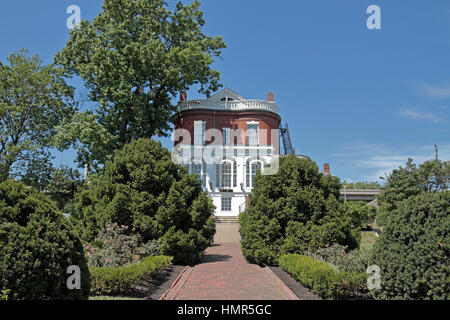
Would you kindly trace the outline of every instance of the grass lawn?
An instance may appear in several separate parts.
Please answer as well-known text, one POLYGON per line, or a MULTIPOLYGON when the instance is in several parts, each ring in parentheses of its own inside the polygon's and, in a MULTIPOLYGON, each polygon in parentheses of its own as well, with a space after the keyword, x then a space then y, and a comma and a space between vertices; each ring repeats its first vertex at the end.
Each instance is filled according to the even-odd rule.
POLYGON ((370 249, 372 248, 374 244, 378 237, 377 236, 374 232, 370 231, 362 231, 361 234, 361 239, 360 248, 361 250, 370 249))
POLYGON ((142 299, 130 297, 122 297, 104 296, 91 296, 90 295, 89 300, 144 300, 142 299))

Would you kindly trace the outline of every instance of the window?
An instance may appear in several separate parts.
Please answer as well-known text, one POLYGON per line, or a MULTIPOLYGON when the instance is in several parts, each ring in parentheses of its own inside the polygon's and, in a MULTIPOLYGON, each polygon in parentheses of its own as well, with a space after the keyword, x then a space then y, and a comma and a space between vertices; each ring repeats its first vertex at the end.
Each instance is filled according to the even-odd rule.
POLYGON ((206 187, 206 163, 204 162, 202 163, 193 163, 192 166, 192 173, 197 175, 199 180, 202 182, 203 187, 206 187))
POLYGON ((223 128, 223 145, 230 145, 230 128, 223 128))
POLYGON ((259 143, 259 124, 257 124, 249 123, 247 127, 248 145, 253 146, 258 145, 259 143))
POLYGON ((227 161, 222 163, 222 187, 227 188, 231 188, 232 186, 232 163, 229 161, 227 161))
POLYGON ((251 166, 252 177, 251 178, 251 186, 253 187, 254 178, 255 178, 257 171, 261 171, 261 162, 257 161, 255 162, 253 162, 251 166))
POLYGON ((221 200, 221 211, 226 211, 230 212, 232 208, 231 207, 231 201, 232 199, 228 197, 222 197, 221 200))
POLYGON ((249 163, 251 161, 248 159, 245 164, 246 180, 246 186, 248 189, 251 185, 250 184, 250 167, 249 163))
POLYGON ((262 169, 262 165, 260 161, 255 161, 250 164, 250 159, 248 159, 245 164, 246 178, 246 188, 253 187, 253 185, 254 179, 258 170, 261 171, 262 169))
POLYGON ((205 143, 205 134, 206 122, 202 121, 195 121, 194 124, 194 145, 204 145, 205 143))

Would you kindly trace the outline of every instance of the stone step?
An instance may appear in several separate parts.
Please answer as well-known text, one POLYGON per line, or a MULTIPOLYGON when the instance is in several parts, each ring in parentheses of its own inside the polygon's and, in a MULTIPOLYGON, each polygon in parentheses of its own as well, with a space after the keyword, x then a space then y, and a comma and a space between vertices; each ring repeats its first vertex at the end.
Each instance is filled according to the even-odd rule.
POLYGON ((233 242, 235 243, 240 241, 239 224, 235 222, 216 222, 216 233, 214 237, 214 242, 217 243, 229 242, 233 242))
POLYGON ((221 216, 215 216, 214 218, 217 224, 218 223, 237 223, 238 221, 238 217, 232 216, 225 216, 219 217, 221 216))

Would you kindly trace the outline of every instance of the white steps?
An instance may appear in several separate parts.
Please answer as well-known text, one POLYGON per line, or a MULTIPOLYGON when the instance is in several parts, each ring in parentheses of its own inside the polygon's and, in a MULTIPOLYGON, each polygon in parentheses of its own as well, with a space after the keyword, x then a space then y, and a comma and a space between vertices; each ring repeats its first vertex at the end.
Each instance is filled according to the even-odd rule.
POLYGON ((216 233, 214 237, 214 243, 240 243, 239 225, 237 222, 237 217, 215 217, 216 223, 216 233))

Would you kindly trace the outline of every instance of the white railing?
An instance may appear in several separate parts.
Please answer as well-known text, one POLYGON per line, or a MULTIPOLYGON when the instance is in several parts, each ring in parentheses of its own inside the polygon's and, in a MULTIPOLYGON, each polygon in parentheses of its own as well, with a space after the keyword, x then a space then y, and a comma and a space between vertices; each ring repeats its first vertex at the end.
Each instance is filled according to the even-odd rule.
POLYGON ((191 100, 193 101, 179 102, 178 105, 178 111, 180 112, 188 110, 197 109, 223 110, 230 111, 261 110, 272 112, 278 114, 278 108, 274 102, 271 102, 259 100, 226 101, 219 101, 197 100, 191 100))

